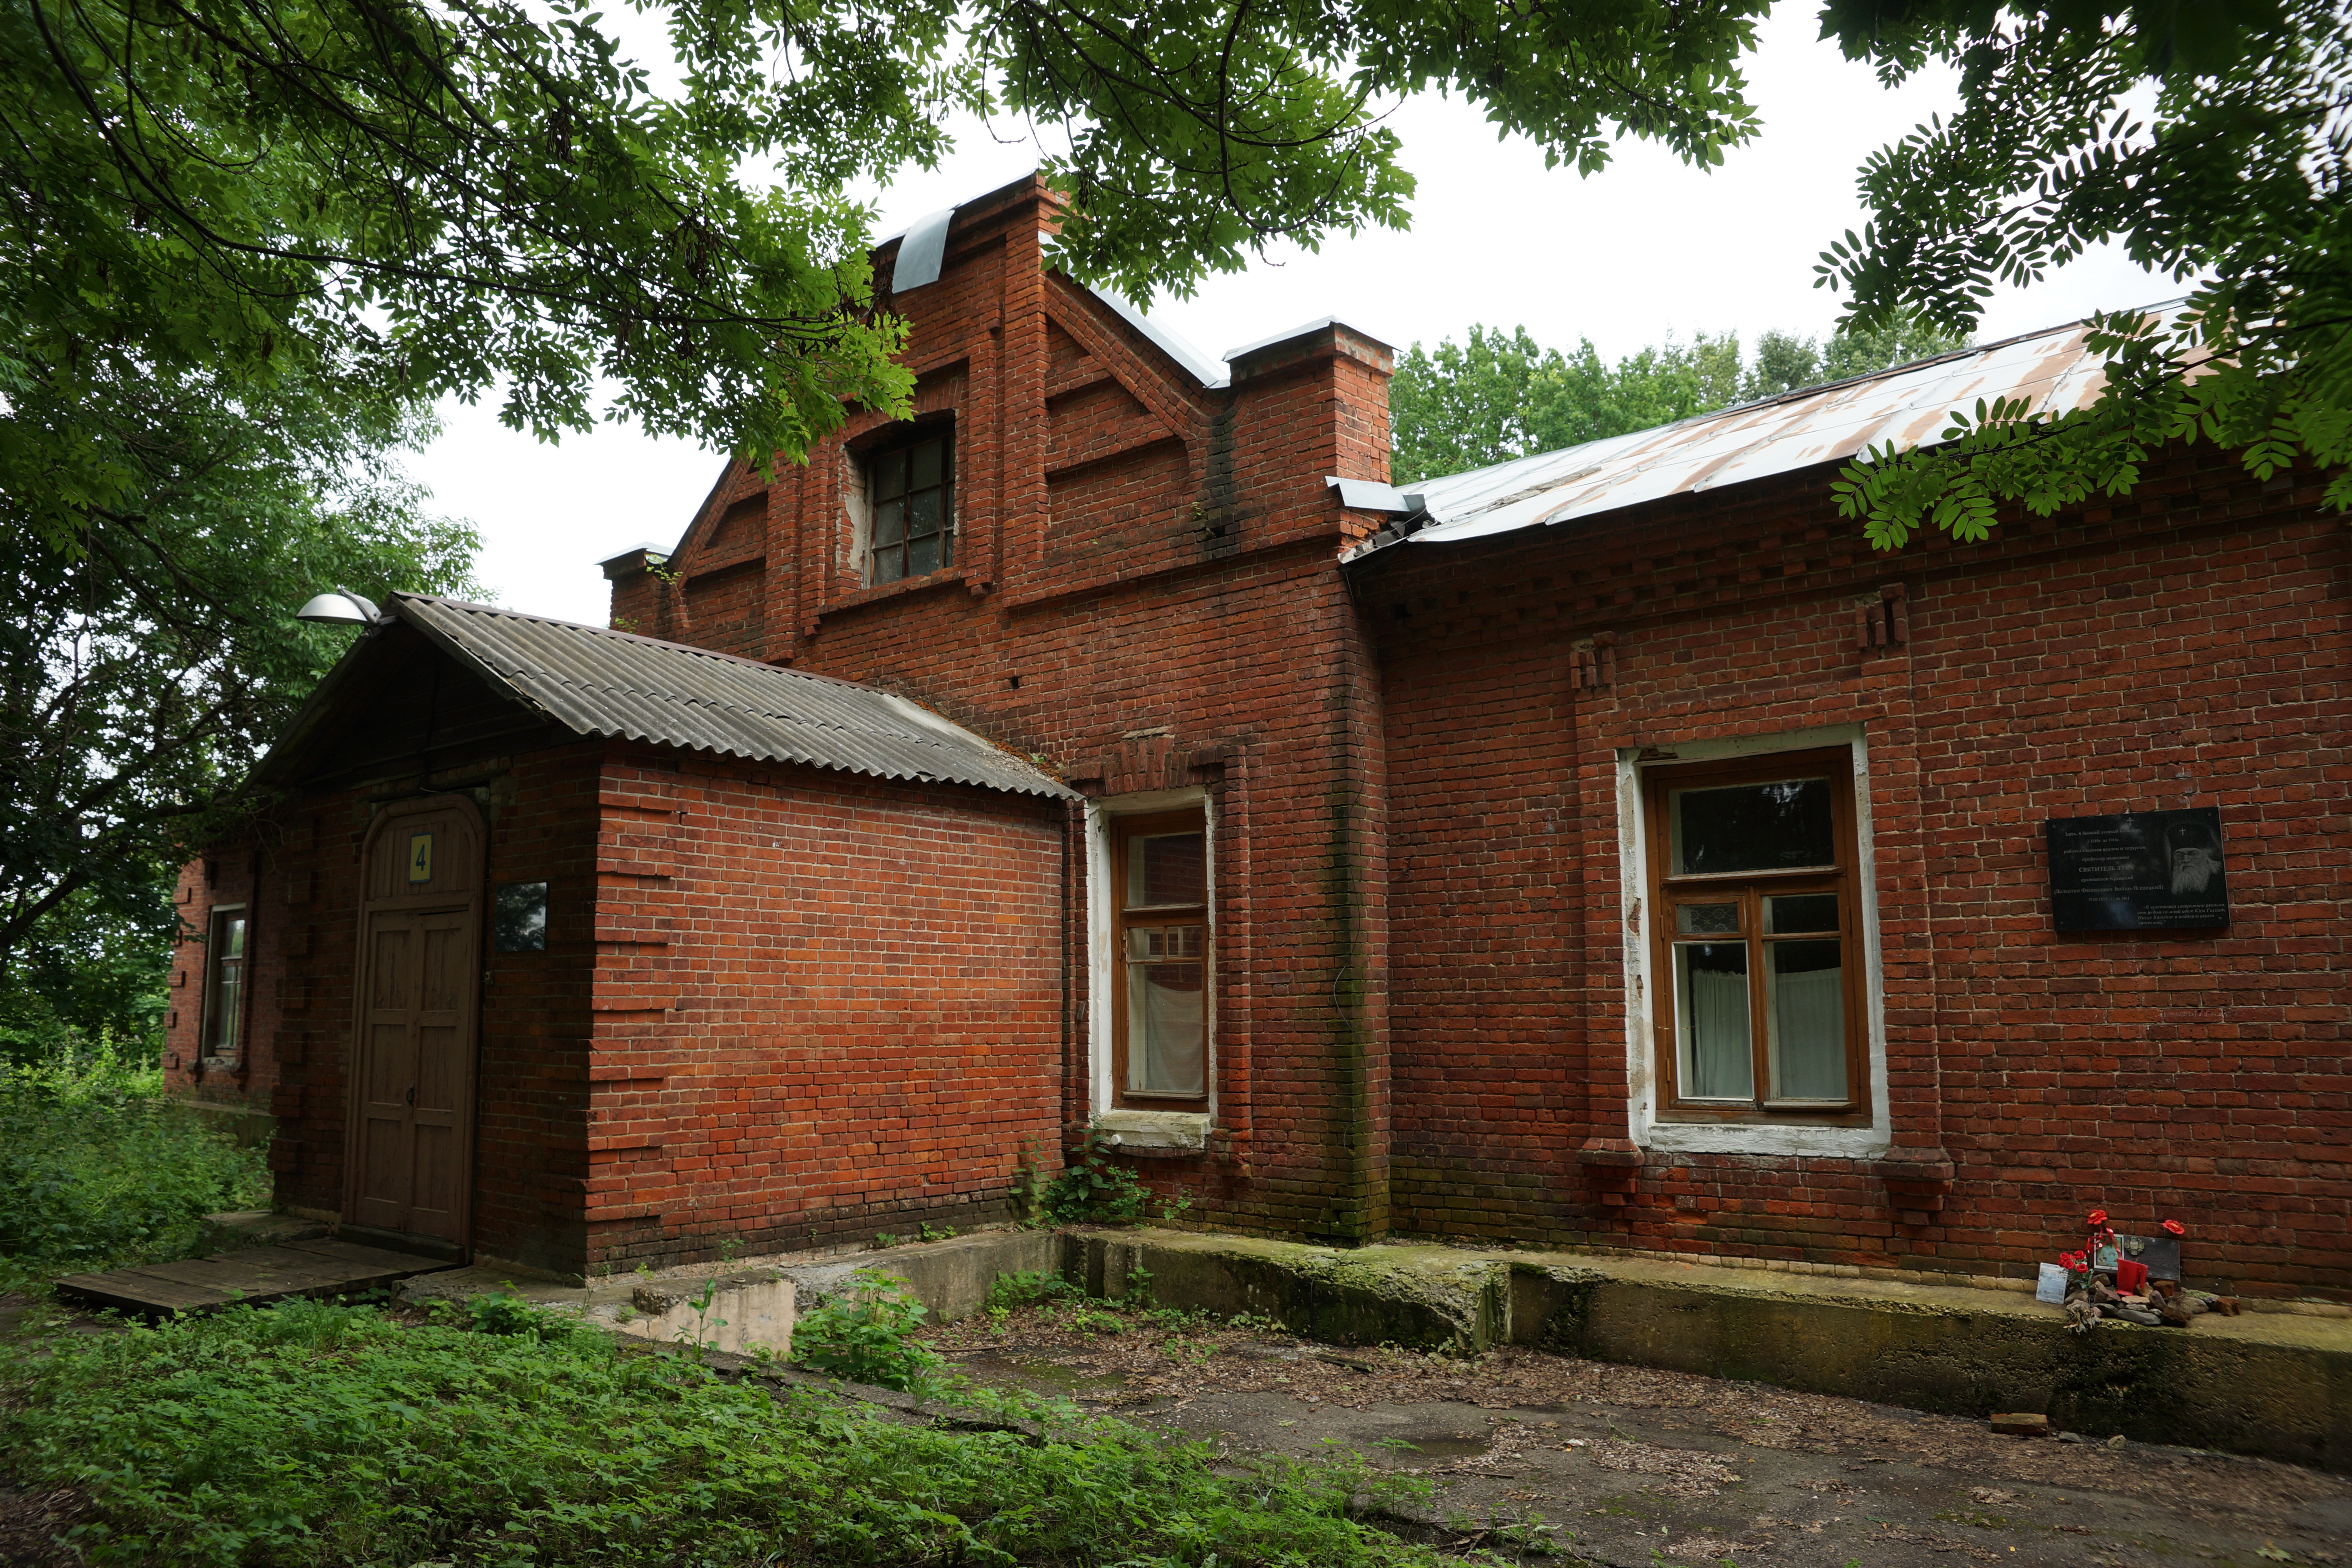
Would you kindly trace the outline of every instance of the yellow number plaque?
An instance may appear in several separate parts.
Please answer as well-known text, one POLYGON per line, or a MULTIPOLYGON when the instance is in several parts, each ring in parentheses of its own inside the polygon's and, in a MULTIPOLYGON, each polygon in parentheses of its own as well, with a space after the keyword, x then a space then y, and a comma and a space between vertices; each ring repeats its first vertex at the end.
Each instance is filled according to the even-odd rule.
POLYGON ((432 879, 433 834, 429 833, 418 833, 411 836, 408 847, 408 883, 415 884, 429 882, 432 879))

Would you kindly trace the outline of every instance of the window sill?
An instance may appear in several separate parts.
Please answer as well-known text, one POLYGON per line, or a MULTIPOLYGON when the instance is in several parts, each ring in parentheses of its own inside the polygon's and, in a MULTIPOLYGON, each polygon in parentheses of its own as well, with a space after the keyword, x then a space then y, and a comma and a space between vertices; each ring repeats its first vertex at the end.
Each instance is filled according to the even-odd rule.
POLYGON ((965 564, 943 568, 917 577, 905 578, 881 584, 848 589, 833 595, 819 607, 818 616, 826 616, 916 593, 966 584, 973 580, 970 570, 965 564))
POLYGON ((1108 1110, 1096 1115, 1092 1128, 1114 1141, 1125 1152, 1204 1152, 1212 1119, 1203 1113, 1108 1110))
POLYGON ((1887 1131, 1870 1118, 1833 1121, 1675 1119, 1669 1114, 1656 1117, 1636 1131, 1634 1140, 1643 1150, 1662 1152, 1747 1154, 1838 1158, 1874 1158, 1884 1154, 1892 1142, 1887 1131))
POLYGON ((1715 1108, 1701 1103, 1673 1106, 1657 1113, 1655 1120, 1659 1125, 1767 1128, 1846 1128, 1868 1126, 1873 1119, 1868 1110, 1835 1110, 1814 1111, 1779 1107, 1759 1110, 1739 1108, 1715 1108))

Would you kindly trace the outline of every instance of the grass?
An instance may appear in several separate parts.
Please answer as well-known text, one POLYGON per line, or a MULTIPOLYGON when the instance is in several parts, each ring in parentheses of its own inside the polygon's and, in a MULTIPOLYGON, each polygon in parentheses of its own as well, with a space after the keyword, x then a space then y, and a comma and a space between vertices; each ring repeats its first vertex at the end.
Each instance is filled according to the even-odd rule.
POLYGON ((164 1095, 160 1069, 105 1056, 78 1059, 59 1057, 34 1066, 0 1067, 0 1289, 42 1289, 56 1274, 188 1256, 205 1240, 204 1215, 226 1209, 267 1205, 271 1188, 262 1152, 240 1149, 196 1113, 164 1095))
POLYGON ((1440 1559, 1352 1516, 1400 1484, 1355 1459, 1219 1466, 1211 1448, 1040 1401, 1022 1408, 1047 1436, 902 1425, 821 1394, 721 1379, 688 1354, 646 1352, 551 1315, 485 1333, 451 1321, 405 1325, 373 1309, 291 1300, 108 1334, 71 1334, 0 1344, 0 1450, 19 1487, 78 1489, 89 1510, 71 1543, 95 1563, 166 1563, 279 1568, 328 1563, 440 1564, 1062 1564, 1127 1568, 1383 1568, 1440 1559))
MULTIPOLYGON (((415 1323, 373 1307, 295 1300, 89 1334, 38 1311, 0 1346, 0 1483, 76 1499, 60 1552, 87 1563, 264 1568, 351 1564, 480 1568, 564 1563, 609 1568, 830 1568, 857 1564, 1000 1565, 1010 1568, 1400 1568, 1453 1560, 1367 1523, 1365 1512, 1426 1499, 1428 1482, 1376 1470, 1360 1458, 1221 1459, 1212 1446, 1162 1436, 1059 1402, 943 1384, 905 1305, 866 1295, 842 1304, 844 1354, 918 1356, 905 1379, 929 1394, 1021 1419, 1043 1436, 914 1425, 819 1393, 719 1377, 689 1351, 652 1351, 499 1297, 415 1323)), ((267 1201, 264 1162, 163 1095, 160 1073, 102 1059, 0 1069, 0 1287, 42 1293, 55 1274, 189 1254, 205 1241, 204 1215, 267 1201)), ((998 1291, 992 1316, 1031 1303, 1181 1337, 1194 1316, 1151 1307, 1145 1289, 1110 1311, 1042 1274, 998 1291)))

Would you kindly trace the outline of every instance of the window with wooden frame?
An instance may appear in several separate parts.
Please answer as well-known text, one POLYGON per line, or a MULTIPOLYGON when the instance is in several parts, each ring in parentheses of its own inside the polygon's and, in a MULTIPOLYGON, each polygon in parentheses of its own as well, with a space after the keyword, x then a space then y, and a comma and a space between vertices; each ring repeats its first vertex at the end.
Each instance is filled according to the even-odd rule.
POLYGON ((1853 765, 1850 749, 1838 747, 1644 770, 1643 787, 1653 932, 1652 980, 1661 1114, 1674 1120, 1866 1121, 1870 1100, 1867 1002, 1853 765))
POLYGON ((929 422, 899 429, 859 455, 867 510, 866 583, 871 586, 925 575, 954 564, 953 426, 948 422, 929 422))
POLYGON ((1116 957, 1112 1070, 1116 1103, 1122 1108, 1206 1112, 1213 1014, 1213 929, 1209 904, 1208 837, 1204 808, 1109 818, 1112 919, 1116 957))
POLYGON ((247 920, 243 905, 213 908, 208 918, 202 1018, 202 1056, 215 1058, 236 1058, 240 1047, 246 983, 247 920))

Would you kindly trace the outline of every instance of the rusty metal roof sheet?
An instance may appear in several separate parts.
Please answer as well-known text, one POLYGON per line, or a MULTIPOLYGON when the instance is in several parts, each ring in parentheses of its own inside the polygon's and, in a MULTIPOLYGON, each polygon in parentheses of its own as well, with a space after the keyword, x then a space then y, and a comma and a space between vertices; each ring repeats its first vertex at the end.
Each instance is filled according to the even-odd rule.
POLYGON ((1350 561, 1401 543, 1440 544, 1570 521, 1678 494, 1699 492, 1853 457, 1868 445, 1931 443, 1945 426, 1947 412, 1997 396, 2025 397, 2038 413, 2055 414, 2086 406, 2105 386, 2104 360, 2085 346, 2086 323, 2078 322, 1855 379, 1687 418, 1680 422, 1422 482, 1417 487, 1430 521, 1404 538, 1387 531, 1346 552, 1350 561))
POLYGON ((475 668, 490 683, 579 734, 640 741, 756 761, 789 762, 892 780, 953 783, 1058 798, 1076 798, 1074 791, 1015 755, 907 699, 849 681, 620 632, 429 596, 394 594, 383 609, 475 668))

